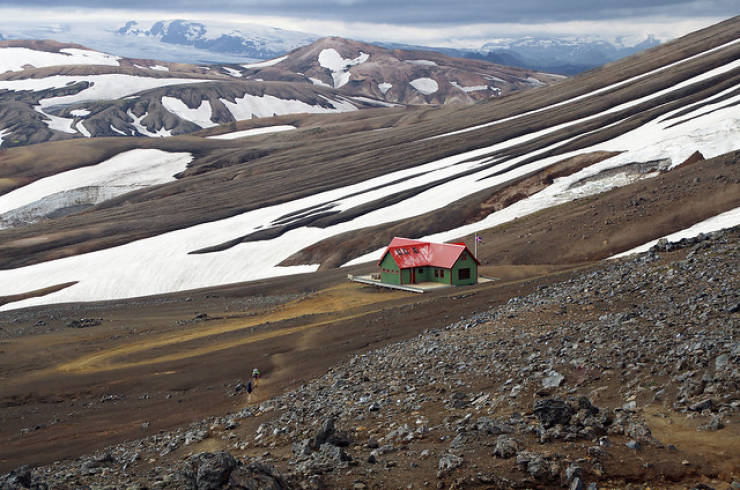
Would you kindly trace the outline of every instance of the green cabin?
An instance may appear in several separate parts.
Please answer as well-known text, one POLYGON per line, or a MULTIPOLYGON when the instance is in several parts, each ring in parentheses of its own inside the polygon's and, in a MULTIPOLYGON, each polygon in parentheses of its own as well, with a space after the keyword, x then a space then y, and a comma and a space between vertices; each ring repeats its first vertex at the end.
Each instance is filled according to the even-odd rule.
POLYGON ((379 262, 381 282, 396 285, 406 285, 427 282, 436 282, 458 286, 476 284, 478 280, 478 269, 479 263, 477 259, 464 243, 454 243, 450 244, 426 242, 403 238, 395 237, 384 252, 379 262))

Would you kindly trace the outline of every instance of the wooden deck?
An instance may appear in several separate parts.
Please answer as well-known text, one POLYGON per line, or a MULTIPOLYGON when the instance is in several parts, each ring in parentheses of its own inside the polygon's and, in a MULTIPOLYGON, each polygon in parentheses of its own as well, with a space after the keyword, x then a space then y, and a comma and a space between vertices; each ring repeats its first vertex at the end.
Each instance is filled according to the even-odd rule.
MULTIPOLYGON (((412 285, 397 285, 383 282, 377 279, 373 279, 371 275, 356 275, 348 274, 348 280, 355 282, 381 287, 412 292, 422 294, 426 291, 435 289, 457 287, 466 287, 464 286, 456 286, 435 282, 425 282, 412 285)), ((493 281, 495 278, 480 276, 478 278, 478 284, 493 281)))

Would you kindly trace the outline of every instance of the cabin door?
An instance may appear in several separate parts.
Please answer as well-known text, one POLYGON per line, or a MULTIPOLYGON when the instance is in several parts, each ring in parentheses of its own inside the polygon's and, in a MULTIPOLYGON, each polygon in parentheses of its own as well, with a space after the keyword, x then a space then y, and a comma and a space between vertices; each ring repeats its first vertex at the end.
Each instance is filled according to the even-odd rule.
POLYGON ((411 268, 410 273, 410 282, 411 284, 415 284, 416 282, 416 270, 415 268, 411 268))

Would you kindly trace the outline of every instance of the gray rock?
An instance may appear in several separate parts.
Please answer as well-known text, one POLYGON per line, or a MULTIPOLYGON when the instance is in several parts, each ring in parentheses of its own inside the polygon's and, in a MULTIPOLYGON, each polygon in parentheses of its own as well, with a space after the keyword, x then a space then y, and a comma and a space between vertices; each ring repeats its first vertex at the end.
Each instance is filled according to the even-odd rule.
POLYGON ((534 405, 534 412, 543 427, 548 428, 558 424, 564 425, 568 424, 573 413, 572 407, 563 401, 556 399, 546 399, 536 401, 534 405))
POLYGON ((449 452, 445 452, 439 460, 438 464, 438 468, 442 474, 446 474, 453 470, 463 465, 464 459, 463 457, 449 452))
POLYGON ((517 441, 510 437, 505 435, 500 435, 497 439, 496 444, 494 450, 494 455, 500 458, 507 459, 515 456, 519 449, 517 441))
POLYGON ((192 456, 185 462, 185 466, 182 471, 182 475, 189 489, 196 490, 214 490, 219 489, 228 482, 230 476, 237 464, 236 459, 228 452, 223 451, 216 453, 200 453, 192 456))
POLYGON ((715 370, 718 371, 722 371, 727 367, 729 362, 729 358, 728 354, 720 354, 715 360, 715 370))
POLYGON ((552 370, 548 376, 542 379, 542 385, 544 389, 551 388, 555 388, 560 386, 565 378, 565 377, 556 371, 552 370))

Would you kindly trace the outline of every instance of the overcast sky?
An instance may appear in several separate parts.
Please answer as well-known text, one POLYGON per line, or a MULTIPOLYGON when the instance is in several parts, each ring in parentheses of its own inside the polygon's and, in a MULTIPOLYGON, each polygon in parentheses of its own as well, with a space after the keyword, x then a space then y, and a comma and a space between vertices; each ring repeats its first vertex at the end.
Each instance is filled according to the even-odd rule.
POLYGON ((460 45, 479 42, 488 38, 529 34, 629 36, 637 37, 652 33, 665 41, 740 13, 737 0, 426 0, 422 1, 374 0, 157 0, 102 1, 98 0, 0 0, 0 17, 5 25, 17 18, 18 22, 94 22, 119 23, 131 19, 142 21, 182 18, 207 22, 254 23, 318 34, 335 35, 359 39, 446 45, 460 45))

